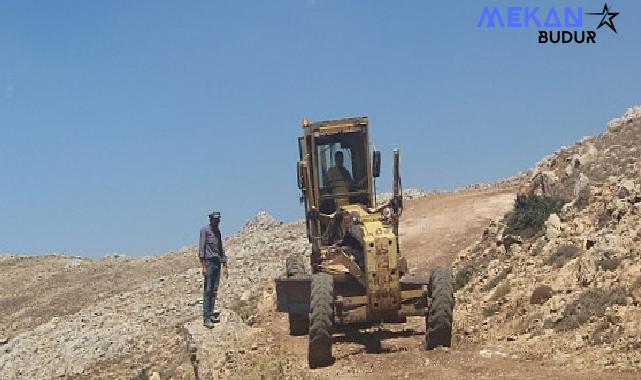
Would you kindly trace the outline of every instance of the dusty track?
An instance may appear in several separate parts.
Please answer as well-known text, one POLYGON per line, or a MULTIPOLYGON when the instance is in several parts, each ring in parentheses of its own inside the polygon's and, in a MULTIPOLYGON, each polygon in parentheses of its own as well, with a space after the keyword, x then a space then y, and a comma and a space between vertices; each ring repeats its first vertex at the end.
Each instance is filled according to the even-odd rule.
MULTIPOLYGON (((0 307, 4 313, 0 318, 0 338, 11 339, 20 334, 29 334, 54 316, 64 321, 78 319, 78 313, 92 313, 101 302, 111 300, 119 307, 115 317, 125 316, 135 326, 140 307, 153 311, 162 309, 167 317, 153 317, 145 341, 153 342, 155 346, 132 349, 125 357, 115 357, 89 364, 77 378, 132 378, 146 368, 159 371, 163 378, 193 379, 184 341, 176 332, 176 326, 184 325, 185 319, 199 327, 199 306, 186 306, 199 297, 201 279, 196 270, 198 264, 193 250, 173 254, 146 258, 113 258, 94 260, 67 257, 7 258, 0 261, 0 307), (120 303, 118 296, 141 289, 140 295, 128 306, 120 303), (180 300, 177 315, 163 304, 170 299, 180 300), (155 299, 143 291, 150 284, 155 295, 161 290, 167 293, 155 299)), ((637 375, 612 371, 576 370, 570 357, 530 358, 506 342, 496 346, 481 346, 464 342, 455 336, 453 347, 448 350, 425 351, 422 347, 424 324, 423 318, 413 318, 403 325, 389 325, 353 336, 336 335, 334 349, 336 361, 332 366, 310 371, 307 367, 307 337, 288 336, 287 316, 274 310, 273 288, 261 298, 255 322, 250 329, 242 325, 247 334, 230 352, 204 351, 199 356, 203 369, 208 365, 216 369, 210 378, 203 370, 201 379, 218 378, 245 379, 261 378, 334 379, 393 379, 397 378, 490 379, 498 378, 517 379, 636 379, 637 375), (222 360, 224 368, 214 366, 222 360)), ((510 190, 488 189, 438 195, 406 202, 401 229, 401 248, 415 274, 427 273, 436 265, 450 264, 459 251, 477 240, 490 219, 501 217, 511 207, 514 195, 510 190)), ((238 326, 222 322, 217 330, 198 330, 204 343, 218 341, 223 332, 238 326)), ((262 249, 259 243, 250 243, 251 248, 262 249)), ((289 233, 298 234, 303 232, 293 227, 289 233)), ((229 272, 240 270, 240 263, 229 272)), ((78 332, 92 334, 94 330, 78 332)), ((237 241, 236 251, 242 249, 237 241)))
MULTIPOLYGON (((609 379, 613 378, 630 379, 637 378, 634 374, 615 372, 577 370, 561 359, 538 360, 528 358, 521 354, 516 354, 509 346, 485 347, 462 342, 455 337, 453 348, 427 351, 422 348, 424 322, 422 318, 413 318, 403 325, 390 325, 350 337, 342 335, 335 335, 334 355, 337 360, 332 366, 311 371, 306 368, 307 337, 292 337, 288 335, 287 315, 274 312, 272 297, 264 301, 254 337, 260 347, 268 346, 267 351, 278 352, 288 356, 287 365, 293 373, 305 378, 335 379, 421 379, 425 378, 456 379, 609 379)), ((514 195, 513 191, 492 189, 433 196, 407 202, 401 232, 402 249, 412 269, 417 273, 426 272, 435 265, 450 264, 457 253, 478 238, 490 219, 502 217, 512 206, 514 195)), ((252 362, 251 354, 245 360, 252 362)))
POLYGON ((434 265, 449 265, 460 250, 477 240, 490 219, 496 219, 502 217, 512 206, 514 199, 514 192, 507 190, 467 191, 449 194, 437 195, 421 199, 407 201, 401 222, 401 227, 399 231, 402 251, 414 273, 428 272, 434 265))

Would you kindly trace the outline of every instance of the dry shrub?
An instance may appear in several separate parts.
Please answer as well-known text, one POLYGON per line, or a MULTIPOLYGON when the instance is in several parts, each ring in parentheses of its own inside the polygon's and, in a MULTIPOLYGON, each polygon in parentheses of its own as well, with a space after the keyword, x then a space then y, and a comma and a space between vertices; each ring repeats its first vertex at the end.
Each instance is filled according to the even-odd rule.
POLYGON ((614 257, 607 257, 597 261, 597 266, 600 266, 603 270, 608 271, 613 271, 617 269, 620 264, 621 260, 620 258, 614 257))
POLYGON ((580 249, 574 245, 570 244, 566 244, 559 247, 548 259, 548 264, 557 268, 563 267, 567 262, 576 257, 580 255, 580 249))
POLYGON ((473 276, 475 271, 478 264, 476 261, 471 261, 467 263, 456 273, 454 281, 454 292, 466 286, 469 282, 473 276))
POLYGON ((550 299, 552 295, 552 287, 545 285, 541 285, 534 289, 531 296, 530 300, 530 304, 542 305, 550 299))
POLYGON ((562 319, 553 326, 557 331, 564 331, 574 329, 588 322, 592 316, 597 317, 602 317, 607 307, 613 305, 624 305, 628 294, 623 288, 618 287, 610 289, 589 289, 585 291, 574 301, 566 305, 562 319))
POLYGON ((493 289, 501 282, 506 279, 508 275, 512 272, 512 266, 504 268, 498 274, 483 287, 483 291, 489 291, 493 289))
POLYGON ((229 378, 248 379, 298 379, 305 380, 315 378, 311 373, 307 373, 295 366, 295 358, 285 350, 281 348, 277 348, 267 351, 249 351, 239 361, 234 374, 229 378))
POLYGON ((590 201, 591 195, 590 187, 588 186, 584 186, 578 193, 574 203, 575 207, 580 210, 583 209, 588 206, 590 201))
POLYGON ((510 281, 508 281, 497 287, 492 296, 493 301, 494 300, 498 300, 503 298, 508 294, 509 294, 511 288, 509 282, 510 281))
POLYGON ((246 324, 251 325, 255 316, 258 312, 257 304, 257 300, 251 299, 248 301, 244 301, 240 299, 235 299, 230 302, 229 309, 233 310, 237 314, 241 317, 241 318, 246 324))
POLYGON ((633 284, 632 283, 633 289, 641 289, 641 276, 637 277, 633 284))
POLYGON ((546 243, 546 241, 541 239, 538 239, 532 246, 530 253, 531 256, 540 256, 546 243))
POLYGON ((606 209, 599 215, 598 220, 598 224, 597 224, 599 228, 603 228, 607 226, 607 225, 613 218, 613 214, 611 209, 606 209))
POLYGON ((534 329, 533 325, 538 321, 540 322, 543 318, 543 313, 539 311, 533 313, 528 315, 521 320, 516 327, 516 332, 520 334, 528 333, 534 329))
POLYGON ((483 310, 483 315, 486 317, 488 317, 497 313, 500 309, 500 307, 497 302, 493 302, 484 307, 483 310))
POLYGON ((608 344, 612 344, 616 342, 621 335, 621 331, 616 329, 612 329, 612 325, 605 321, 600 321, 596 327, 589 337, 590 343, 596 345, 608 344))

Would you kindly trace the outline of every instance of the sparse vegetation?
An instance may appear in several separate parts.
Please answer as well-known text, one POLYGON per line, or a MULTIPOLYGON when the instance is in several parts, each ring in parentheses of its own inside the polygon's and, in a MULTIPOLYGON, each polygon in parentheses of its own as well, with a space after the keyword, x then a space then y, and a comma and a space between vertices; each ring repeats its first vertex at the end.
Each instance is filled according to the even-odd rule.
POLYGON ((546 242, 545 240, 539 239, 533 245, 530 251, 531 256, 538 256, 542 253, 543 249, 544 245, 545 247, 546 242))
POLYGON ((464 287, 470 280, 475 272, 476 262, 468 262, 456 273, 454 281, 454 292, 464 287))
POLYGON ((257 302, 254 298, 248 301, 244 301, 240 299, 236 299, 230 303, 229 308, 238 314, 242 319, 246 323, 250 325, 254 317, 258 311, 257 306, 257 302))
POLYGON ((535 329, 537 324, 539 324, 543 317, 543 312, 538 311, 524 317, 516 326, 516 330, 519 334, 523 334, 531 331, 535 329))
POLYGON ((595 329, 592 333, 589 338, 592 344, 611 344, 615 343, 621 334, 621 332, 615 329, 611 329, 611 325, 604 321, 598 324, 595 329))
POLYGON ((547 300, 551 298, 552 294, 552 287, 545 285, 541 285, 534 289, 531 296, 530 300, 530 304, 534 304, 541 305, 548 301, 547 300))
POLYGON ((603 270, 608 271, 613 271, 617 269, 621 262, 621 258, 615 257, 605 257, 597 262, 597 266, 601 267, 603 270))
POLYGON ((580 189, 574 204, 579 210, 583 209, 589 205, 590 200, 591 196, 591 192, 589 186, 585 186, 580 189))
POLYGON ((531 237, 541 230, 549 216, 554 213, 558 213, 565 203, 564 199, 554 196, 518 195, 515 201, 514 208, 506 217, 507 233, 519 235, 523 237, 531 237))
POLYGON ((576 246, 572 244, 567 244, 559 247, 548 259, 548 264, 554 267, 559 268, 563 267, 567 262, 576 257, 580 255, 580 249, 576 246))
POLYGON ((633 286, 633 289, 641 289, 641 276, 640 276, 638 277, 637 277, 632 286, 633 286))
POLYGON ((236 368, 233 378, 246 379, 281 379, 294 378, 303 380, 315 378, 310 374, 304 374, 296 371, 296 377, 291 374, 295 371, 293 367, 295 360, 285 349, 277 348, 267 351, 260 350, 258 351, 252 351, 248 349, 248 354, 243 356, 243 360, 236 368))
POLYGON ((500 272, 487 283, 483 288, 484 291, 489 291, 493 289, 501 282, 507 278, 508 274, 510 274, 512 270, 512 266, 504 268, 500 272))
POLYGON ((627 292, 622 288, 617 287, 610 289, 589 289, 585 291, 574 301, 566 305, 563 318, 554 325, 555 330, 560 331, 564 331, 574 329, 588 322, 592 316, 597 317, 602 317, 605 313, 607 307, 613 305, 623 305, 627 296, 627 292))
POLYGON ((131 379, 134 380, 147 380, 149 379, 149 375, 147 369, 143 368, 131 379))
POLYGON ((599 228, 603 228, 611 221, 613 217, 612 210, 607 208, 599 215, 598 220, 598 226, 599 228))
POLYGON ((493 300, 499 300, 506 296, 508 294, 509 294, 511 288, 509 282, 505 282, 496 288, 492 297, 493 300))
POLYGON ((497 313, 500 309, 500 307, 497 302, 493 302, 483 308, 483 315, 486 317, 488 317, 497 313))

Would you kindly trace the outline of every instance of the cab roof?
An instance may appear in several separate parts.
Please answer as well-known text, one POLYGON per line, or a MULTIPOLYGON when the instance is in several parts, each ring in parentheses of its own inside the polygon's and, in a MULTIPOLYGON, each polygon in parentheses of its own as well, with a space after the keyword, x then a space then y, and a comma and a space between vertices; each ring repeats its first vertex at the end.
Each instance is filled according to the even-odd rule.
POLYGON ((368 118, 364 116, 362 117, 356 117, 339 119, 322 121, 311 122, 306 119, 303 119, 303 129, 307 132, 317 132, 322 135, 339 133, 354 132, 359 132, 368 127, 368 118))

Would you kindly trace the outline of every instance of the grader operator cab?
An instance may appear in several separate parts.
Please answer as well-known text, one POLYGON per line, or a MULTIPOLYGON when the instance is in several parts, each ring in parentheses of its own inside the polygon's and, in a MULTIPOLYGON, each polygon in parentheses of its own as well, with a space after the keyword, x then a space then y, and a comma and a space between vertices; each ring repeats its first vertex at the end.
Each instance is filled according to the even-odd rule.
POLYGON ((450 346, 451 341, 453 298, 451 270, 444 267, 437 267, 428 278, 410 277, 406 261, 401 254, 398 236, 399 223, 403 208, 398 150, 393 151, 393 194, 390 200, 377 205, 374 179, 380 175, 381 152, 370 150, 367 117, 337 120, 316 122, 303 121, 303 136, 299 138, 299 160, 297 164, 298 186, 302 193, 301 200, 304 205, 307 233, 312 249, 308 274, 302 255, 294 254, 287 258, 285 276, 276 279, 277 305, 279 311, 289 313, 290 335, 309 334, 308 359, 311 368, 332 364, 333 333, 350 328, 364 328, 383 323, 403 323, 408 316, 426 316, 425 347, 450 346))

